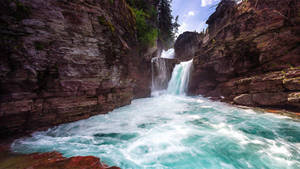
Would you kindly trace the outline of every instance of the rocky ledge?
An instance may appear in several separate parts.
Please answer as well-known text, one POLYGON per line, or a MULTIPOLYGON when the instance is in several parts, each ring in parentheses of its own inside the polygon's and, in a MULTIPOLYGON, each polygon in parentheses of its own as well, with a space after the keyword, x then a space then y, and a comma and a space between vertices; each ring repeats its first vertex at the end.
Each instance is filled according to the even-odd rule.
POLYGON ((207 22, 208 26, 206 33, 202 33, 201 39, 196 44, 198 45, 194 57, 192 76, 189 88, 190 94, 195 95, 199 94, 217 99, 242 105, 276 108, 280 108, 299 111, 300 107, 300 31, 300 1, 290 0, 274 1, 276 0, 253 0, 243 1, 238 4, 231 0, 222 0, 218 6, 215 13, 211 15, 207 22))
POLYGON ((0 168, 7 169, 121 169, 118 167, 110 167, 100 161, 100 159, 92 156, 79 156, 68 158, 63 157, 60 153, 56 152, 44 153, 37 153, 25 155, 20 154, 16 154, 5 152, 1 152, 0 157, 0 168))

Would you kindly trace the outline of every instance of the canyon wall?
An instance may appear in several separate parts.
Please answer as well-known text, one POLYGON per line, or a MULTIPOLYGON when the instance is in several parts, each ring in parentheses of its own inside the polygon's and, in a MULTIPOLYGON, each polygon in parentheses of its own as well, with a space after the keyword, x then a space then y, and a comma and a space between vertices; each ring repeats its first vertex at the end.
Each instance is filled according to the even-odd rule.
POLYGON ((151 79, 151 59, 155 54, 157 48, 155 46, 150 49, 140 49, 137 37, 136 23, 133 11, 124 0, 5 0, 1 0, 0 5, 0 52, 0 101, 0 137, 4 138, 17 134, 23 134, 39 128, 52 126, 87 118, 93 115, 107 113, 115 108, 129 104, 133 98, 146 97, 150 95, 151 79))
POLYGON ((299 111, 300 105, 300 4, 300 0, 253 0, 243 1, 238 4, 231 0, 222 0, 215 11, 207 21, 208 27, 207 31, 199 41, 197 50, 194 56, 194 65, 189 90, 192 95, 200 94, 217 99, 242 105, 291 109, 299 111))

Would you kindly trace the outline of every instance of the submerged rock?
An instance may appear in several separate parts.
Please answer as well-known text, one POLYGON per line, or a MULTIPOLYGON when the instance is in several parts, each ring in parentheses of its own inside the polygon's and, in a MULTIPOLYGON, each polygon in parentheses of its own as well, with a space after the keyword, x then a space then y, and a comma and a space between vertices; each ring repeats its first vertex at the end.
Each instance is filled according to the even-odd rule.
POLYGON ((37 153, 25 155, 8 153, 4 153, 1 155, 0 162, 0 168, 11 169, 24 168, 37 169, 121 169, 118 167, 110 167, 107 165, 101 162, 99 158, 91 156, 79 156, 68 158, 63 157, 60 153, 56 152, 51 152, 49 153, 37 153))

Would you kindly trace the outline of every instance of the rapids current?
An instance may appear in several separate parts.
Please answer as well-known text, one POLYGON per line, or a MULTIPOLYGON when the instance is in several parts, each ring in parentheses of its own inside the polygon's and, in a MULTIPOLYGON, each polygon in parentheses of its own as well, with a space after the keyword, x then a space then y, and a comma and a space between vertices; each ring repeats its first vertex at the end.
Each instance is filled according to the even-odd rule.
POLYGON ((164 94, 149 98, 135 100, 129 105, 116 109, 108 114, 95 116, 88 119, 61 125, 51 128, 46 131, 33 133, 31 137, 16 140, 12 145, 12 150, 16 152, 27 153, 57 151, 62 153, 65 157, 91 155, 96 156, 109 165, 115 165, 125 169, 206 169, 232 169, 236 168, 275 169, 289 168, 290 169, 300 169, 300 122, 288 117, 266 113, 250 109, 242 109, 223 103, 215 102, 203 97, 189 97, 184 95, 188 82, 191 61, 176 65, 168 89, 164 94))

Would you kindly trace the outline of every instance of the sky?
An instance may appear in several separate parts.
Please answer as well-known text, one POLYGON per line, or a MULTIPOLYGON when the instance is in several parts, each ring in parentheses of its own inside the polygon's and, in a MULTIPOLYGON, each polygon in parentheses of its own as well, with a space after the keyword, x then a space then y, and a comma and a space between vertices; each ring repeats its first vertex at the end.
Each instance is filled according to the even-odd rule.
POLYGON ((173 0, 172 3, 172 14, 175 18, 178 14, 179 18, 179 23, 180 25, 178 34, 180 34, 186 31, 195 31, 200 32, 208 26, 205 23, 209 16, 214 12, 217 5, 220 1, 221 0, 173 0))

